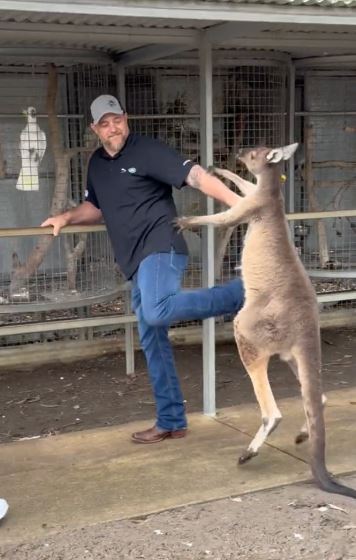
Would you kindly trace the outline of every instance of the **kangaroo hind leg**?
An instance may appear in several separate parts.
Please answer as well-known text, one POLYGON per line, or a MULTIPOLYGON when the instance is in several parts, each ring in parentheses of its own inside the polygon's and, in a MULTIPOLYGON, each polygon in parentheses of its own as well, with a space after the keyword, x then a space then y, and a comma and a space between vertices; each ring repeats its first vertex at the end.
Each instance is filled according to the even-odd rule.
POLYGON ((242 335, 236 334, 236 339, 241 359, 252 382, 256 398, 260 407, 262 419, 262 424, 247 449, 242 454, 239 459, 239 464, 243 464, 258 454, 258 451, 267 438, 278 425, 282 418, 282 416, 275 401, 270 385, 268 377, 268 364, 270 356, 266 355, 253 345, 246 340, 242 335))
MULTIPOLYGON (((306 420, 303 425, 297 434, 295 438, 295 442, 296 444, 300 444, 307 440, 309 438, 308 425, 306 420)), ((287 363, 295 375, 298 381, 300 382, 298 373, 298 369, 297 362, 294 357, 290 357, 292 358, 286 360, 287 363)), ((322 396, 322 402, 324 407, 327 401, 327 397, 323 393, 322 396)))

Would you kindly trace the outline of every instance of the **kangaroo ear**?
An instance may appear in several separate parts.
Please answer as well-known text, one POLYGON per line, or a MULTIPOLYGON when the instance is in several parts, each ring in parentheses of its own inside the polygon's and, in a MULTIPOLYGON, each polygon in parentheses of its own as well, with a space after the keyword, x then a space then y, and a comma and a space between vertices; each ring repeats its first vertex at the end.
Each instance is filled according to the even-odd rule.
POLYGON ((298 143, 293 143, 295 144, 288 145, 280 148, 274 149, 273 149, 266 155, 266 159, 271 163, 277 163, 281 161, 282 160, 288 160, 295 152, 298 147, 298 143))
POLYGON ((292 156, 296 151, 298 147, 298 143, 293 143, 293 144, 285 146, 282 148, 283 154, 283 160, 287 160, 291 158, 292 156))
POLYGON ((276 148, 278 149, 273 149, 268 153, 266 155, 266 159, 271 163, 276 163, 280 162, 283 158, 283 148, 276 148))

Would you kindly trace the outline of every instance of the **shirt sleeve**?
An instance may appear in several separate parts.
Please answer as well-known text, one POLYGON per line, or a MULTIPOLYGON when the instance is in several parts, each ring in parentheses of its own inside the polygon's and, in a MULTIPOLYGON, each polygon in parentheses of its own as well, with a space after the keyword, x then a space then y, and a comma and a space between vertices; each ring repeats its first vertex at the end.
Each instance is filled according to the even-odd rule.
POLYGON ((90 173, 90 161, 89 163, 87 177, 87 183, 85 192, 84 199, 86 202, 90 202, 92 204, 98 209, 100 209, 100 206, 96 196, 94 188, 91 182, 90 173))
POLYGON ((196 163, 178 153, 178 152, 167 145, 155 139, 150 139, 148 143, 145 156, 146 160, 146 169, 147 175, 157 180, 180 189, 184 186, 188 175, 191 169, 196 163))

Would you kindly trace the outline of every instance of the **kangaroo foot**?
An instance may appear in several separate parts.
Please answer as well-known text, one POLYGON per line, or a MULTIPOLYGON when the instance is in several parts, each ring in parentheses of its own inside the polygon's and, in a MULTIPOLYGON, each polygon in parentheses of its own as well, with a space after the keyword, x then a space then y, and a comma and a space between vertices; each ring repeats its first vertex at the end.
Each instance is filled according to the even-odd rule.
POLYGON ((243 454, 239 457, 238 462, 240 465, 245 463, 252 459, 254 457, 258 455, 258 452, 247 449, 243 454))
POLYGON ((309 437, 308 433, 306 432, 300 432, 295 438, 295 442, 296 444, 300 444, 307 440, 309 437))

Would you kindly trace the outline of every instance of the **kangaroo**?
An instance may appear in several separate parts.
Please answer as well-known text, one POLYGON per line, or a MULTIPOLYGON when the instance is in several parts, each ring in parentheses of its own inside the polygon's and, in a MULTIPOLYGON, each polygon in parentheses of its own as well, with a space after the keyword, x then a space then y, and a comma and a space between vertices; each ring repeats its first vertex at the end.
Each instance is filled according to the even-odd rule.
POLYGON ((251 379, 256 397, 261 410, 262 424, 248 447, 239 458, 239 463, 243 464, 258 454, 259 449, 269 435, 278 425, 282 417, 274 398, 268 379, 268 364, 271 356, 277 354, 288 364, 300 382, 306 421, 296 439, 297 444, 309 437, 311 470, 317 484, 323 490, 356 498, 356 491, 337 482, 328 472, 325 463, 325 429, 323 407, 326 399, 322 392, 321 377, 321 349, 317 299, 311 282, 298 256, 290 237, 284 209, 284 201, 281 189, 281 173, 280 164, 291 157, 297 148, 298 143, 274 149, 263 147, 241 150, 237 157, 257 180, 254 184, 226 170, 213 169, 215 173, 235 183, 242 194, 238 203, 228 210, 214 215, 182 217, 175 220, 180 229, 209 224, 226 227, 244 223, 248 224, 241 261, 241 267, 245 290, 245 301, 243 307, 234 319, 234 333, 241 359, 251 379))

